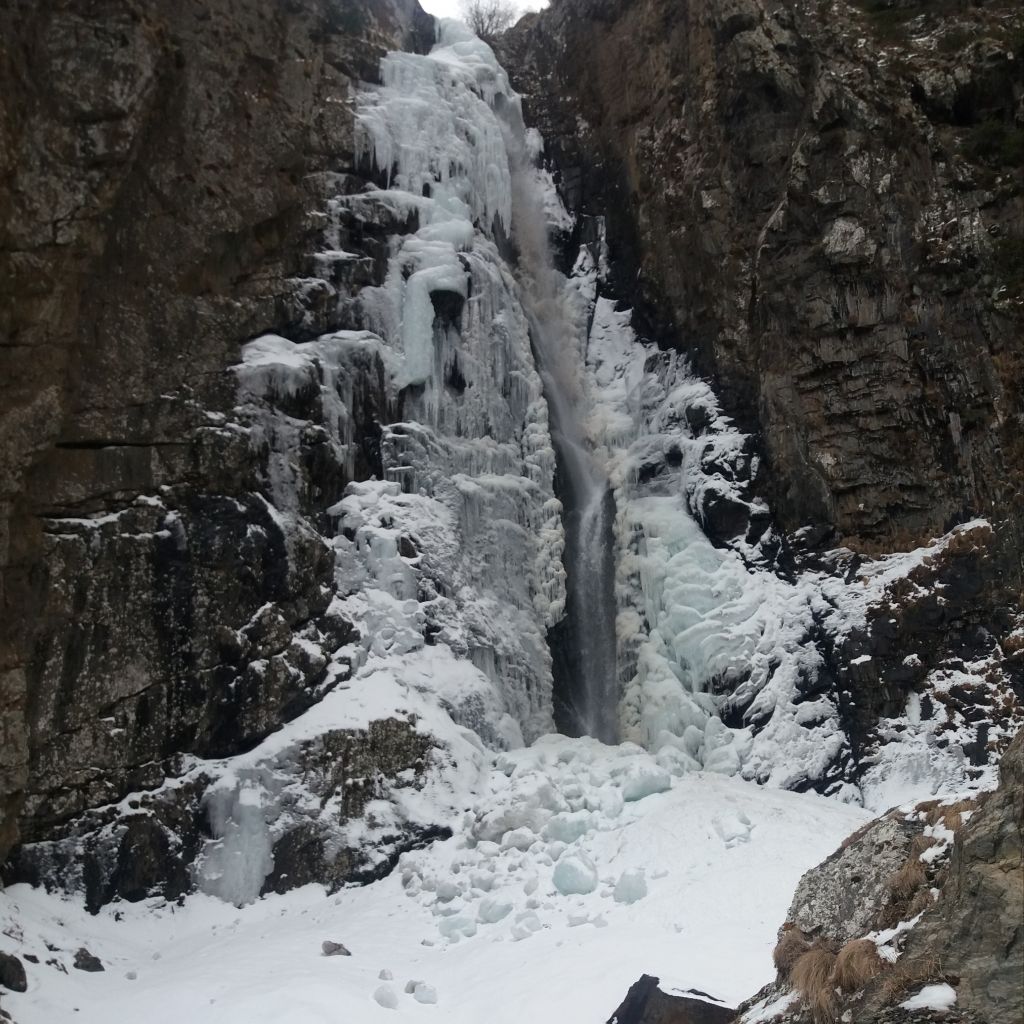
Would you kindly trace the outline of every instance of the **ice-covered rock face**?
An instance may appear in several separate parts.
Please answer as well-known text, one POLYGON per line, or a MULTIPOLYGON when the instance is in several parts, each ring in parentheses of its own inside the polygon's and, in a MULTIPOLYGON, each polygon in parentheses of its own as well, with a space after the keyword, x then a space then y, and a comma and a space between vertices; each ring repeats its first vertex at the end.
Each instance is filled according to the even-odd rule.
POLYGON ((312 276, 295 284, 312 329, 316 303, 333 302, 347 328, 299 342, 268 334, 246 344, 238 367, 239 413, 265 457, 266 487, 286 538, 315 524, 335 553, 334 593, 327 618, 348 625, 342 646, 309 654, 324 659, 322 692, 346 688, 297 724, 301 743, 284 731, 227 771, 205 800, 215 838, 202 855, 196 877, 204 888, 239 903, 256 897, 275 864, 271 849, 286 850, 289 832, 318 835, 315 858, 331 879, 342 880, 346 872, 327 864, 332 850, 349 859, 406 827, 424 829, 477 770, 483 743, 493 749, 515 748, 552 729, 551 662, 545 636, 564 608, 561 507, 553 492, 555 462, 543 393, 516 278, 496 244, 511 231, 511 176, 499 111, 515 113, 518 102, 489 49, 457 24, 445 22, 431 55, 391 53, 382 61, 382 85, 364 88, 355 98, 357 141, 386 186, 349 194, 346 178, 328 181, 323 250, 311 260, 312 276), (327 749, 336 730, 365 729, 376 717, 408 715, 418 731, 443 752, 406 780, 378 787, 379 800, 349 805, 345 779, 334 797, 302 768, 309 746, 327 749), (343 246, 343 227, 378 238, 379 272, 343 246), (418 803, 414 794, 436 784, 442 788, 418 803))
MULTIPOLYGON (((472 663, 481 674, 471 693, 437 679, 432 691, 457 720, 494 748, 529 741, 552 726, 551 661, 544 637, 565 610, 562 508, 552 489, 555 463, 548 409, 561 421, 563 480, 568 448, 584 452, 588 472, 614 490, 612 555, 618 613, 611 653, 621 692, 618 714, 621 735, 655 752, 666 773, 701 768, 787 787, 817 786, 856 800, 861 794, 842 779, 851 750, 819 636, 838 638, 864 622, 868 605, 919 556, 872 571, 851 589, 832 571, 780 576, 769 510, 753 492, 759 466, 751 441, 722 412, 714 393, 679 352, 663 352, 635 337, 630 314, 607 295, 608 255, 599 224, 596 242, 583 246, 568 278, 554 271, 546 245, 546 230, 572 227, 549 175, 528 165, 542 156, 543 142, 535 131, 522 132, 517 99, 489 49, 454 23, 441 23, 439 43, 430 55, 390 54, 382 64, 382 85, 362 91, 356 104, 361 149, 386 185, 328 199, 328 223, 358 222, 385 233, 387 260, 379 281, 335 297, 354 329, 297 346, 265 337, 248 346, 240 373, 244 392, 269 409, 262 419, 279 488, 289 491, 287 440, 296 428, 279 401, 319 381, 331 443, 352 479, 361 418, 344 413, 372 363, 386 393, 374 481, 354 483, 329 511, 337 527, 335 614, 354 623, 364 638, 348 659, 357 667, 396 657, 415 659, 429 641, 472 663), (518 263, 510 265, 497 244, 511 234, 519 247, 518 263)), ((310 295, 335 277, 344 248, 336 241, 322 275, 305 286, 310 295)))
MULTIPOLYGON (((269 465, 276 502, 283 511, 294 505, 295 482, 288 463, 301 427, 281 399, 319 386, 330 448, 349 479, 359 479, 355 460, 365 429, 349 411, 369 368, 378 367, 387 399, 375 416, 380 432, 377 482, 353 483, 329 512, 336 524, 337 610, 366 631, 362 657, 382 658, 414 652, 430 640, 471 661, 491 682, 490 696, 454 705, 453 714, 498 747, 550 730, 551 682, 545 631, 557 620, 564 602, 561 564, 562 530, 553 488, 554 460, 541 385, 530 350, 529 331, 512 272, 499 253, 493 233, 511 231, 511 173, 498 111, 518 104, 489 49, 454 22, 442 22, 439 43, 428 56, 392 52, 382 61, 382 85, 364 89, 356 98, 357 141, 388 187, 328 199, 328 221, 411 227, 388 238, 384 282, 337 294, 337 300, 360 330, 337 332, 302 345, 266 336, 247 345, 239 375, 243 394, 262 409, 256 419, 273 452, 269 465)), ((304 285, 310 295, 335 279, 337 261, 358 258, 337 246, 314 264, 324 272, 304 285)))

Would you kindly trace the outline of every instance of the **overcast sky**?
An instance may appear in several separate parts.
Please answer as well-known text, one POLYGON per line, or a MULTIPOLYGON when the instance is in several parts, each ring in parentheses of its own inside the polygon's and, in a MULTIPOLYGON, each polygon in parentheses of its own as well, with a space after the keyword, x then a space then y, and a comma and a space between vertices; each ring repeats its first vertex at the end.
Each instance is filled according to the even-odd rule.
MULTIPOLYGON (((428 12, 437 16, 460 17, 461 0, 420 0, 421 6, 428 12)), ((517 0, 515 5, 520 11, 537 10, 547 6, 547 0, 517 0)))

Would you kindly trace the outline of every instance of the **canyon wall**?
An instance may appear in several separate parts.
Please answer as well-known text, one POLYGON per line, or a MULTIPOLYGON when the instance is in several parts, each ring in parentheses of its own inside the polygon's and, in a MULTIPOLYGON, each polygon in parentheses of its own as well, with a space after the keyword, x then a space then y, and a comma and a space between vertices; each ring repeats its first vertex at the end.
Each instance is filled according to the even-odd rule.
POLYGON ((695 354, 698 368, 713 379, 726 411, 757 436, 770 467, 762 479, 784 530, 806 529, 810 541, 871 552, 901 550, 977 515, 1000 522, 1003 567, 1018 589, 1021 577, 1021 250, 1024 222, 1021 182, 1021 19, 1015 4, 996 0, 970 5, 768 2, 760 0, 558 0, 546 11, 526 17, 498 42, 499 53, 524 99, 527 120, 540 128, 570 212, 606 217, 616 289, 646 337, 695 354))
MULTIPOLYGON (((375 831, 344 833, 344 825, 422 782, 439 761, 466 764, 552 728, 552 661, 567 663, 558 621, 564 600, 557 470, 503 199, 501 115, 516 107, 502 72, 465 40, 450 81, 387 51, 428 52, 436 28, 412 0, 120 4, 12 4, 0 16, 0 292, 4 312, 0 383, 0 862, 13 850, 6 877, 85 888, 90 903, 189 890, 203 857, 248 847, 254 858, 235 900, 317 879, 336 885, 387 870, 402 847, 442 833, 459 791, 420 818, 379 818, 375 831), (465 147, 465 168, 442 161, 448 140, 465 147)), ((648 0, 562 0, 509 32, 497 48, 545 141, 539 183, 555 227, 590 418, 587 441, 607 459, 615 489, 620 723, 680 773, 697 766, 860 799, 908 762, 921 779, 982 777, 1021 718, 1021 190, 1012 164, 1021 98, 1013 10, 994 2, 940 24, 911 19, 893 36, 858 7, 648 0), (940 543, 898 563, 871 560, 954 528, 940 543), (973 57, 956 71, 953 30, 973 57)))
MULTIPOLYGON (((333 560, 313 530, 283 530, 266 503, 265 457, 223 421, 236 399, 233 373, 242 342, 270 330, 286 332, 304 323, 293 280, 306 275, 321 173, 354 167, 350 83, 375 77, 384 51, 433 45, 433 23, 412 0, 362 3, 97 3, 9 3, 0 14, 0 239, 0 301, 3 311, 0 381, 0 567, 3 583, 0 647, 0 860, 19 834, 30 841, 75 813, 159 781, 182 750, 221 756, 251 744, 311 702, 320 669, 290 647, 292 630, 310 622, 344 633, 344 624, 323 621, 333 560)), ((313 487, 340 497, 345 481, 317 473, 313 487)), ((372 407, 353 411, 372 420, 372 407)))

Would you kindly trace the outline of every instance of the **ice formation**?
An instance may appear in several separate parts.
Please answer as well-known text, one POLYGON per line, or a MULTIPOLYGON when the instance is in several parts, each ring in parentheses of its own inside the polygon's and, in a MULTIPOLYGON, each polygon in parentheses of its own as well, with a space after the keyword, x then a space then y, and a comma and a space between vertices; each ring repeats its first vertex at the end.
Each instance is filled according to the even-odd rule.
MULTIPOLYGON (((299 652, 326 665, 319 704, 241 759, 195 768, 215 780, 206 801, 215 835, 198 869, 203 887, 239 904, 257 897, 275 839, 310 818, 330 831, 337 804, 319 805, 296 779, 295 757, 326 732, 409 715, 438 748, 425 786, 393 786, 363 823, 345 823, 332 842, 369 848, 406 823, 423 823, 455 809, 494 752, 528 745, 555 726, 651 752, 647 761, 632 760, 608 801, 630 803, 666 791, 680 774, 700 769, 787 788, 820 783, 848 751, 835 697, 814 687, 823 663, 814 630, 839 636, 860 622, 889 579, 909 571, 920 553, 866 567, 857 588, 826 572, 784 577, 775 571, 768 511, 750 490, 759 468, 749 440, 723 413, 712 390, 680 353, 660 351, 635 336, 630 315, 608 293, 608 255, 600 222, 567 276, 554 270, 548 234, 573 225, 542 162, 543 139, 523 126, 518 99, 490 49, 455 22, 444 21, 431 54, 388 54, 379 83, 354 95, 358 144, 380 183, 353 194, 342 178, 326 180, 324 250, 312 260, 313 276, 296 281, 296 295, 334 302, 347 328, 300 342, 269 334, 248 343, 237 368, 239 429, 265 453, 267 509, 287 540, 318 530, 335 558, 335 589, 328 616, 359 635, 337 648, 312 633, 295 637, 299 652), (380 284, 348 288, 337 269, 359 258, 344 250, 342 225, 356 220, 386 239, 386 270, 380 284), (348 484, 339 501, 317 508, 310 479, 294 455, 313 433, 348 484), (717 501, 743 510, 751 528, 724 541, 710 538, 709 511, 717 501), (564 657, 560 717, 553 690, 552 635, 564 657)), ((524 855, 539 843, 572 845, 592 829, 594 808, 566 806, 547 814, 543 803, 480 818, 472 827, 479 840, 524 855)), ((902 759, 901 776, 913 790, 958 773, 948 753, 937 753, 926 725, 916 759, 902 759)), ((509 912, 498 894, 479 914, 450 916, 445 931, 456 937, 509 912)), ((847 800, 884 800, 892 791, 871 780, 863 792, 838 778, 830 791, 847 800)), ((530 918, 512 922, 529 935, 530 918)))

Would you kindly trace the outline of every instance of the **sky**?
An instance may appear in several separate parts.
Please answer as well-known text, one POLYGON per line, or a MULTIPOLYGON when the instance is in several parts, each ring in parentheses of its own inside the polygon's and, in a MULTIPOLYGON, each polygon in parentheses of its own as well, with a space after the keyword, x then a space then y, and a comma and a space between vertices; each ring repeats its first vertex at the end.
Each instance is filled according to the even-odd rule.
MULTIPOLYGON (((420 0, 421 6, 430 13, 439 17, 461 17, 461 0, 420 0)), ((518 9, 524 12, 528 10, 538 10, 548 5, 546 0, 516 0, 515 5, 518 9)))

